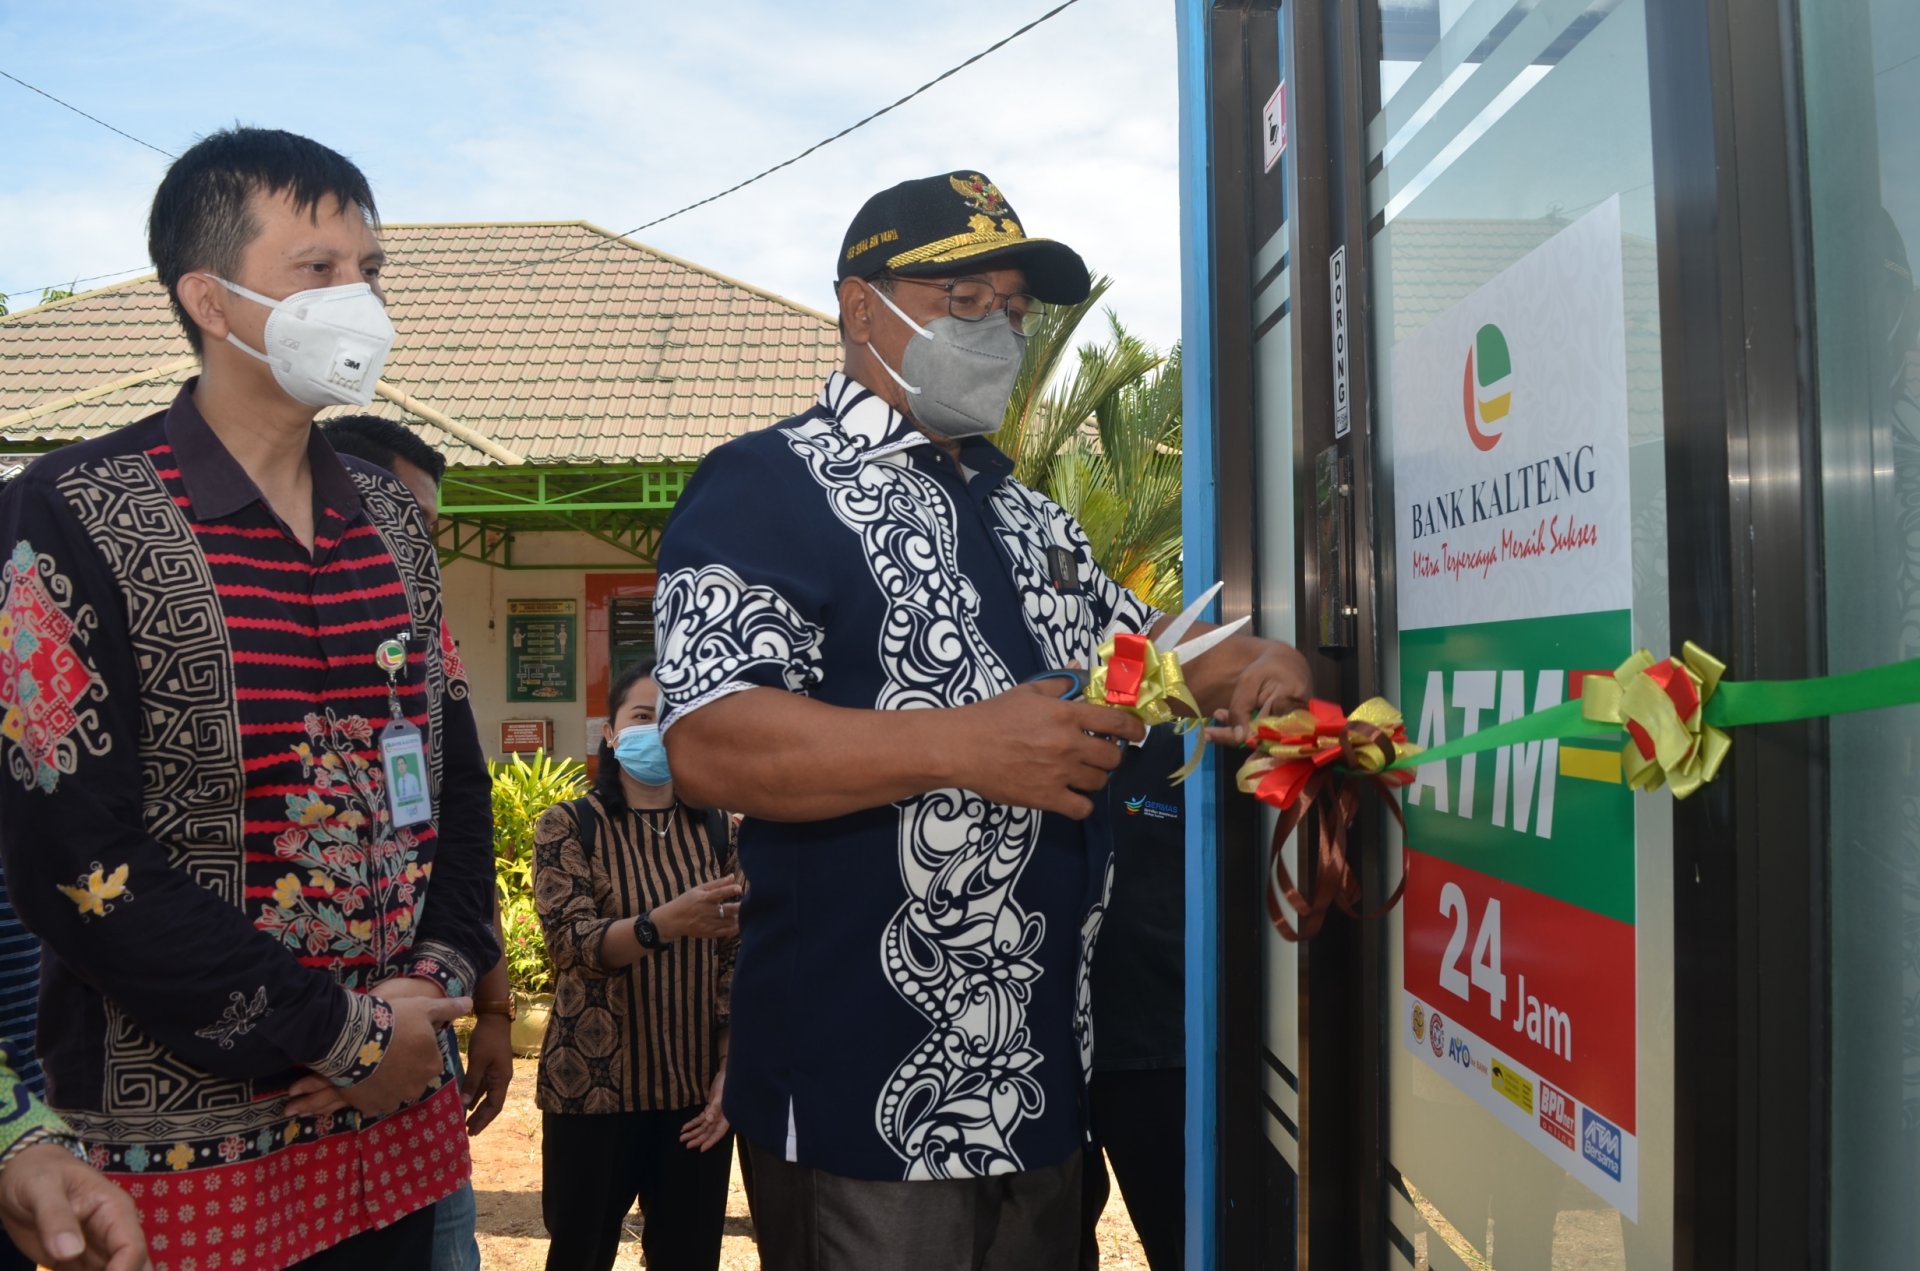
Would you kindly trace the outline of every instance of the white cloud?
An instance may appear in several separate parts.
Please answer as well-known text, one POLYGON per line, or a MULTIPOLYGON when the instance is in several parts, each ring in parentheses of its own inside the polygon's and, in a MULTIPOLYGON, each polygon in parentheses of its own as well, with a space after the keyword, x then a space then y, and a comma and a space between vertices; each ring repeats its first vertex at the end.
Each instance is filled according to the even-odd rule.
MULTIPOLYGON (((37 174, 33 180, 0 188, 0 225, 6 226, 5 272, 0 275, 0 287, 23 290, 51 286, 68 287, 75 279, 123 268, 148 269, 144 232, 145 214, 165 162, 152 155, 150 163, 138 157, 146 152, 115 146, 90 147, 89 159, 60 174, 37 174)), ((16 311, 38 302, 38 293, 14 296, 7 304, 16 311)), ((82 289, 105 285, 115 279, 79 283, 82 289)))
MULTIPOLYGON (((308 21, 276 5, 271 25, 259 10, 200 4, 173 38, 245 49, 227 83, 188 82, 179 107, 200 123, 118 116, 104 81, 88 107, 162 143, 237 117, 302 130, 351 154, 368 170, 387 220, 587 219, 619 231, 718 190, 827 136, 1045 11, 1038 0, 955 23, 949 10, 865 0, 813 5, 618 3, 550 5, 534 16, 512 5, 430 8, 352 4, 318 29, 364 20, 378 41, 358 68, 307 60, 270 36, 308 21)), ((1087 0, 875 123, 744 191, 640 235, 660 248, 817 307, 829 307, 835 249, 860 200, 891 182, 952 167, 979 166, 1003 188, 1031 232, 1064 239, 1118 282, 1109 300, 1137 332, 1163 345, 1177 337, 1179 320, 1177 149, 1173 7, 1160 0, 1087 0)), ((101 133, 128 161, 78 169, 43 151, 16 192, 0 195, 0 285, 17 286, 139 262, 145 253, 139 223, 163 161, 101 133), (19 219, 17 205, 43 210, 19 219)))

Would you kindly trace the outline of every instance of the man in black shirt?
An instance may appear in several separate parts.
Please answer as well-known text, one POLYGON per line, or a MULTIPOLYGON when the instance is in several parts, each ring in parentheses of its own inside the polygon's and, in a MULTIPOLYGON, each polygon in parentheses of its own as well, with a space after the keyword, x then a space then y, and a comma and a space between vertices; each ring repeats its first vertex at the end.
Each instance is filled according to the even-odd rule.
POLYGON ((1112 890, 1092 962, 1094 1049, 1089 1095, 1093 1139, 1084 1173, 1081 1268, 1093 1271, 1100 1259, 1094 1231, 1109 1194, 1106 1164, 1109 1160, 1151 1268, 1155 1271, 1178 1271, 1184 1245, 1184 848, 1185 794, 1168 779, 1184 760, 1182 739, 1162 726, 1114 772, 1108 791, 1114 855, 1112 890))

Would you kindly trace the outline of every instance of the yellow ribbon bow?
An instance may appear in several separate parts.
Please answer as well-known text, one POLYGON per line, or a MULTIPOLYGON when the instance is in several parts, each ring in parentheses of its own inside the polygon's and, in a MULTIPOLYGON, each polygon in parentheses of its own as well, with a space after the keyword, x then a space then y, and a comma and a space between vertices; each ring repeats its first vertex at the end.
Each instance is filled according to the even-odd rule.
MULTIPOLYGON (((1159 652, 1143 634, 1122 633, 1103 643, 1097 651, 1097 663, 1088 676, 1083 698, 1092 704, 1113 707, 1134 714, 1150 727, 1171 722, 1181 735, 1199 726, 1200 708, 1184 678, 1177 654, 1159 652), (1189 719, 1174 715, 1170 702, 1183 703, 1193 715, 1189 719)), ((1196 745, 1187 762, 1170 777, 1173 784, 1181 784, 1197 769, 1204 746, 1196 745)))
POLYGON ((1121 634, 1099 646, 1097 666, 1089 673, 1084 698, 1091 703, 1126 710, 1150 726, 1179 721, 1183 731, 1194 726, 1195 721, 1176 717, 1169 703, 1182 702, 1197 719, 1201 711, 1182 673, 1178 656, 1158 652, 1144 635, 1121 634))
POLYGON ((1675 798, 1684 798, 1715 777, 1731 746, 1729 735, 1704 720, 1705 706, 1717 688, 1726 666, 1690 641, 1684 645, 1681 657, 1657 661, 1643 648, 1628 659, 1610 677, 1587 676, 1581 695, 1583 715, 1587 720, 1624 726, 1632 738, 1622 751, 1622 769, 1626 782, 1633 788, 1650 791, 1668 783, 1675 798))
MULTIPOLYGON (((1333 703, 1317 700, 1284 716, 1261 717, 1255 720, 1250 744, 1256 753, 1244 762, 1236 777, 1238 788, 1284 810, 1291 806, 1316 771, 1343 759, 1350 775, 1377 775, 1398 756, 1418 753, 1419 748, 1406 741, 1403 717, 1387 700, 1375 697, 1346 715, 1333 703)), ((1386 775, 1390 784, 1407 784, 1414 774, 1405 770, 1386 775)))
MULTIPOLYGON (((1277 931, 1290 942, 1317 934, 1329 908, 1336 904, 1351 916, 1360 917, 1361 886, 1346 853, 1349 830, 1360 810, 1362 787, 1371 787, 1404 829, 1399 803, 1391 791, 1414 780, 1412 769, 1388 770, 1396 757, 1418 753, 1419 748, 1408 742, 1400 712, 1384 699, 1374 697, 1348 715, 1336 704, 1316 699, 1287 715, 1255 719, 1251 744, 1256 752, 1239 769, 1238 788, 1281 810, 1270 847, 1266 891, 1268 914, 1277 931), (1310 901, 1294 883, 1280 849, 1317 800, 1319 808, 1315 897, 1310 901), (1297 931, 1282 902, 1291 905, 1300 922, 1297 931)), ((1406 884, 1404 874, 1383 908, 1396 904, 1406 884)))

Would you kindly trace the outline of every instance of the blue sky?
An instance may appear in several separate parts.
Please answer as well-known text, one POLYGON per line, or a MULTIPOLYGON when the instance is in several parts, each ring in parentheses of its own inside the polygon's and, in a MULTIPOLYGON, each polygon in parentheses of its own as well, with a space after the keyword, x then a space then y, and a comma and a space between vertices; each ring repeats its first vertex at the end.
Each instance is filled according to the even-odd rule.
MULTIPOLYGON (((1052 7, 1050 0, 970 7, 863 0, 815 3, 550 0, 546 4, 201 0, 153 3, 0 0, 0 67, 170 152, 234 120, 303 132, 351 156, 366 170, 388 222, 583 219, 623 231, 781 160, 911 89, 1052 7)), ((1109 301, 1131 327, 1161 345, 1177 337, 1179 320, 1175 53, 1171 0, 1086 0, 896 112, 748 190, 647 232, 642 241, 819 308, 830 308, 832 263, 846 222, 865 195, 901 179, 964 166, 981 169, 1001 187, 1031 232, 1065 239, 1118 281, 1109 301)), ((143 216, 166 159, 0 79, 0 134, 8 138, 0 178, 0 289, 13 291, 145 263, 143 216)))

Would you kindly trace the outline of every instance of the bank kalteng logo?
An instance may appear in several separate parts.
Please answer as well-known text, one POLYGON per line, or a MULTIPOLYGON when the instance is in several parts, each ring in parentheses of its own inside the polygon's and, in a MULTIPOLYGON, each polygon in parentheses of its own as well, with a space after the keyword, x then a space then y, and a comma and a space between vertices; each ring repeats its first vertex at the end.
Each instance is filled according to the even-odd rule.
POLYGON ((1485 431, 1484 426, 1498 424, 1505 420, 1511 408, 1512 369, 1510 352, 1504 334, 1497 325, 1488 324, 1481 327, 1467 352, 1463 380, 1463 410, 1468 437, 1479 451, 1488 452, 1496 447, 1504 435, 1504 429, 1485 431))
POLYGON ((1582 1156, 1617 1182, 1622 1179, 1622 1132, 1610 1122, 1589 1108, 1582 1108, 1582 1156))
POLYGON ((1445 1033, 1445 1024, 1443 1018, 1437 1011, 1431 1015, 1428 1030, 1429 1041, 1434 1057, 1439 1058, 1446 1054, 1445 1033))

